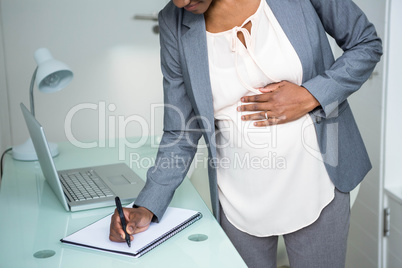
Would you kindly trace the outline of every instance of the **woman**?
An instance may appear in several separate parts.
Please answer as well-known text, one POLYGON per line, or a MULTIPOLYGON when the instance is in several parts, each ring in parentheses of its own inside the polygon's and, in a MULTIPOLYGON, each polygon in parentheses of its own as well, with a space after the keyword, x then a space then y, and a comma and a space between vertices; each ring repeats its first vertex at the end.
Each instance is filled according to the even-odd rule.
MULTIPOLYGON (((213 213, 249 267, 276 267, 277 236, 283 234, 291 267, 345 267, 346 245, 349 223, 349 193, 364 177, 371 168, 368 156, 346 99, 367 80, 381 56, 381 43, 373 26, 358 7, 351 0, 172 0, 159 14, 162 71, 164 76, 165 115, 164 132, 155 167, 148 171, 146 185, 132 208, 125 211, 128 222, 128 232, 132 234, 146 230, 151 220, 158 221, 162 216, 176 189, 187 172, 185 162, 193 159, 198 141, 203 134, 209 150, 209 178, 213 213), (333 37, 345 52, 335 62, 326 36, 326 32, 333 37), (175 165, 162 164, 175 159, 183 159, 175 165)), ((120 222, 116 213, 112 218, 110 240, 123 242, 120 222)))

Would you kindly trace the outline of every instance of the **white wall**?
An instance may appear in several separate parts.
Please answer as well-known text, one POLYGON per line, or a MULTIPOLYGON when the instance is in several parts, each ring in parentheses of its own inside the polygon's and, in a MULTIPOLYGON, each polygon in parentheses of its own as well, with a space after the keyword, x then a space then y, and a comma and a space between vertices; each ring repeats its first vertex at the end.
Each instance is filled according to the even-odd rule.
POLYGON ((402 32, 401 28, 402 24, 402 18, 400 12, 402 9, 402 0, 390 0, 390 15, 389 44, 388 48, 389 52, 388 62, 387 87, 386 120, 386 124, 385 171, 386 183, 388 187, 398 186, 402 186, 400 175, 402 170, 401 167, 401 158, 397 157, 401 153, 402 147, 402 140, 400 137, 402 133, 402 105, 401 107, 402 94, 400 78, 402 74, 402 70, 401 66, 402 60, 402 55, 401 51, 402 45, 402 32))
POLYGON ((401 159, 400 155, 402 148, 402 141, 400 137, 402 133, 402 108, 401 103, 402 95, 400 79, 402 72, 401 64, 402 60, 402 55, 401 51, 402 43, 402 33, 401 29, 402 21, 401 13, 402 7, 402 0, 390 0, 389 28, 388 57, 388 66, 386 90, 386 103, 385 108, 386 112, 385 129, 385 142, 384 181, 386 190, 385 201, 384 205, 390 209, 390 229, 389 236, 384 239, 384 250, 386 259, 387 267, 402 267, 402 258, 401 254, 402 242, 402 200, 401 159))
MULTIPOLYGON (((348 247, 346 267, 351 268, 382 267, 385 256, 382 255, 383 243, 382 245, 383 215, 383 189, 384 181, 382 177, 382 168, 383 162, 382 153, 383 139, 384 93, 386 89, 384 88, 385 72, 385 54, 381 61, 377 66, 371 78, 363 85, 361 89, 350 97, 349 100, 355 117, 368 151, 373 167, 362 183, 355 203, 351 211, 351 219, 348 243, 348 247)), ((386 44, 386 0, 354 0, 366 14, 371 22, 376 26, 377 32, 380 37, 386 44)), ((340 56, 342 52, 339 48, 335 48, 334 51, 335 56, 340 56)), ((396 120, 392 119, 394 127, 400 126, 400 124, 395 124, 396 120)), ((385 53, 389 51, 384 47, 385 53)))
POLYGON ((1 6, 0 9, 0 152, 3 152, 7 148, 11 146, 11 135, 9 125, 10 125, 9 120, 9 110, 8 99, 5 67, 6 67, 3 42, 4 42, 3 35, 3 25, 1 13, 1 6))
MULTIPOLYGON (((359 91, 350 97, 350 103, 360 130, 368 151, 373 167, 361 185, 359 194, 352 210, 348 244, 347 267, 353 268, 382 267, 382 257, 381 253, 382 247, 382 220, 383 190, 383 183, 381 171, 382 159, 381 148, 382 144, 383 104, 383 80, 385 79, 384 68, 384 56, 381 62, 377 65, 373 76, 363 86, 359 91)), ((371 21, 376 27, 378 35, 384 40, 385 34, 385 28, 386 0, 356 0, 355 2, 361 7, 371 21)))
MULTIPOLYGON (((109 137, 109 131, 102 128, 103 123, 108 130, 110 119, 118 121, 118 117, 126 118, 131 115, 137 115, 145 120, 147 127, 151 122, 150 103, 162 103, 162 78, 159 65, 159 45, 158 36, 151 31, 156 22, 132 20, 134 14, 145 14, 157 12, 165 5, 168 0, 148 1, 141 2, 129 0, 112 1, 100 0, 62 0, 58 1, 48 0, 1 0, 1 8, 7 80, 7 93, 2 82, 1 95, 8 94, 12 137, 11 144, 16 145, 22 143, 28 136, 19 105, 21 101, 29 108, 28 90, 32 74, 36 66, 33 57, 34 51, 41 47, 48 47, 54 57, 68 64, 74 72, 75 78, 68 87, 59 92, 48 94, 41 93, 35 87, 35 98, 36 116, 45 128, 49 140, 56 141, 66 140, 64 122, 72 108, 89 103, 98 105, 96 110, 89 108, 78 111, 72 119, 72 133, 79 141, 92 140, 109 137), (101 102, 105 103, 105 111, 99 114, 101 102), (108 111, 109 104, 115 104, 115 110, 108 111)), ((110 123, 113 135, 120 136, 125 135, 130 136, 142 134, 140 124, 133 121, 127 125, 126 131, 118 133, 118 127, 110 123)), ((161 109, 159 109, 155 124, 157 133, 161 134, 161 109)))

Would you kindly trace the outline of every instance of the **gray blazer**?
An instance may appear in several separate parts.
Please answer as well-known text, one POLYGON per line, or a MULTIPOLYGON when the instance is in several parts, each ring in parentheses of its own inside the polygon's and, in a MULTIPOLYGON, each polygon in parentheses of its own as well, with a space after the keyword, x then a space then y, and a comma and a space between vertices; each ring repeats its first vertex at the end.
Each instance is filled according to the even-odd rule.
MULTIPOLYGON (((381 40, 377 37, 375 29, 360 9, 351 0, 266 0, 300 58, 303 69, 303 85, 322 105, 310 113, 316 130, 321 154, 328 173, 336 188, 343 192, 349 192, 360 183, 371 167, 370 161, 347 100, 352 93, 358 90, 369 77, 382 54, 381 40), (326 33, 332 36, 345 53, 335 61, 327 38, 326 33)), ((219 218, 218 185, 217 187, 215 132, 212 97, 209 73, 205 24, 203 15, 196 15, 176 7, 170 1, 159 14, 161 57, 163 79, 165 108, 164 113, 164 132, 157 156, 155 166, 148 170, 146 185, 135 202, 136 206, 144 206, 154 213, 156 222, 162 217, 173 196, 175 190, 181 183, 197 150, 198 140, 203 136, 208 147, 208 169, 211 198, 214 215, 219 218)))

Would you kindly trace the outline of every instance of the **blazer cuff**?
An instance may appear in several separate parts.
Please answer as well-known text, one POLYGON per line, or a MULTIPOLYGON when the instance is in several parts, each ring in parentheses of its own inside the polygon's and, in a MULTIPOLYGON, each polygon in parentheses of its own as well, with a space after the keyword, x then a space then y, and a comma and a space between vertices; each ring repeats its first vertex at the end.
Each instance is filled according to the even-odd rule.
POLYGON ((324 77, 320 75, 313 78, 309 80, 301 85, 308 90, 317 100, 321 105, 311 112, 316 116, 324 118, 328 118, 332 116, 332 113, 337 112, 339 105, 347 98, 340 98, 339 93, 339 85, 333 80, 324 77))
POLYGON ((159 184, 152 181, 149 177, 146 184, 135 201, 134 206, 140 207, 144 207, 151 211, 154 215, 152 221, 159 222, 163 216, 174 195, 174 191, 171 187, 167 187, 159 184))

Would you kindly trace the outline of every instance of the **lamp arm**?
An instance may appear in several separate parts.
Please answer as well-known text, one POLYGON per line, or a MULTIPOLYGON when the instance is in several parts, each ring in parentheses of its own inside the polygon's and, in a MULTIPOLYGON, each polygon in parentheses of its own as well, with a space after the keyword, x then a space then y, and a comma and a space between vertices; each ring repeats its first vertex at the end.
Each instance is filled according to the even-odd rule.
POLYGON ((38 68, 37 66, 34 72, 31 80, 30 89, 30 110, 33 116, 35 117, 34 102, 33 92, 35 79, 36 77, 36 75, 38 68))

